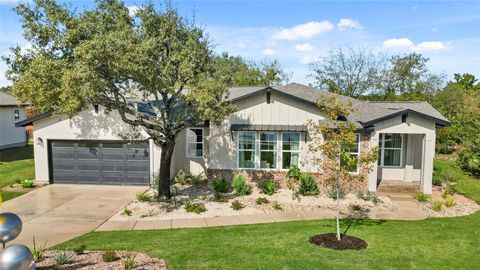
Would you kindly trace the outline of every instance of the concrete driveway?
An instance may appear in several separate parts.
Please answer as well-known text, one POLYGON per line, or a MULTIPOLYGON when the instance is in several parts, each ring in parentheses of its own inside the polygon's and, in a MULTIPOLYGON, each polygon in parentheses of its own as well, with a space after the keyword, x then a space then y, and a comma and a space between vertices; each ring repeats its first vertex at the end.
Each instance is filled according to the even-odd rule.
POLYGON ((123 186, 72 185, 55 184, 43 187, 4 203, 0 208, 0 212, 11 212, 19 215, 23 222, 23 228, 21 233, 18 238, 7 244, 20 243, 31 246, 34 235, 37 243, 43 245, 47 240, 47 247, 55 245, 94 230, 101 225, 113 215, 134 199, 137 192, 145 191, 147 187, 123 186))

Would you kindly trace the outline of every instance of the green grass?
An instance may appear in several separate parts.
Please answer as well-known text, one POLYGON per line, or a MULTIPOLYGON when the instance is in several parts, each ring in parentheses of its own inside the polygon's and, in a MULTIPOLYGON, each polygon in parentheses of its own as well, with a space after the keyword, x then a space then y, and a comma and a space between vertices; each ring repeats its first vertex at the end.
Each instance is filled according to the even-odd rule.
POLYGON ((26 193, 27 192, 18 191, 20 192, 2 192, 2 199, 3 201, 7 201, 22 195, 26 193))
POLYGON ((440 174, 447 174, 457 183, 453 187, 455 191, 468 197, 480 204, 480 180, 475 178, 467 173, 461 170, 459 166, 455 162, 451 161, 439 160, 435 160, 435 166, 441 170, 440 174))
POLYGON ((480 263, 480 225, 480 212, 469 216, 453 218, 435 218, 419 221, 385 221, 359 220, 347 233, 366 240, 369 246, 367 250, 357 251, 336 251, 318 247, 307 242, 310 235, 335 231, 334 221, 330 220, 290 222, 210 228, 161 230, 147 231, 92 232, 55 247, 59 249, 72 248, 85 244, 88 249, 104 249, 131 250, 145 253, 164 259, 169 269, 454 269, 476 269, 480 263))
POLYGON ((34 167, 33 152, 33 147, 34 146, 30 145, 26 147, 20 147, 3 150, 0 150, 0 188, 9 185, 14 184, 18 180, 22 181, 28 179, 35 179, 34 167))

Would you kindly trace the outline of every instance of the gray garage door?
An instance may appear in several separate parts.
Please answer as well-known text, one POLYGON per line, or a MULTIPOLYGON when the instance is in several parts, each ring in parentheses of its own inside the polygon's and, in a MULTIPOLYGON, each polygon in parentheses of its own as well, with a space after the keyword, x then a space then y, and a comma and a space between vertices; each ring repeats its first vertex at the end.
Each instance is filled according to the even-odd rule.
POLYGON ((108 141, 52 141, 50 145, 51 157, 52 182, 57 183, 99 184, 114 185, 149 185, 149 159, 150 155, 147 141, 143 142, 128 144, 122 142, 108 141))

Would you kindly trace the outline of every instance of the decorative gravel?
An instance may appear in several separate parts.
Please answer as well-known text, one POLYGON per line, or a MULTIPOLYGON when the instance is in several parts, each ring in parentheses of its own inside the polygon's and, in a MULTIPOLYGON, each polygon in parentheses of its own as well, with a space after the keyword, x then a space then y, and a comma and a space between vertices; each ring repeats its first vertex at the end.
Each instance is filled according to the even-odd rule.
POLYGON ((474 201, 460 194, 453 194, 455 204, 449 208, 443 205, 441 210, 437 211, 433 210, 431 201, 433 200, 444 201, 441 195, 442 189, 439 187, 433 187, 431 200, 427 202, 417 202, 421 209, 425 211, 430 217, 448 217, 463 216, 472 214, 480 210, 480 206, 474 201))
MULTIPOLYGON (((163 261, 149 256, 145 254, 121 251, 117 251, 118 259, 112 262, 102 262, 102 256, 103 252, 99 251, 87 251, 81 255, 77 255, 70 251, 71 257, 69 263, 62 265, 62 268, 57 269, 74 270, 111 270, 124 269, 123 264, 123 256, 137 254, 133 269, 152 270, 163 270, 167 269, 163 261)), ((56 269, 54 267, 55 263, 53 257, 56 252, 64 252, 62 251, 53 251, 49 250, 45 252, 43 260, 36 263, 37 269, 56 269)))
MULTIPOLYGON (((252 186, 252 190, 251 194, 244 196, 235 196, 231 193, 223 194, 227 202, 218 202, 214 201, 214 193, 207 185, 187 186, 183 186, 176 184, 173 189, 178 191, 174 197, 174 202, 139 202, 135 200, 125 207, 130 211, 130 217, 121 209, 111 220, 144 219, 151 220, 178 218, 229 216, 250 214, 269 213, 275 212, 308 211, 322 209, 336 209, 336 201, 330 198, 325 194, 321 194, 314 196, 302 196, 298 199, 292 199, 292 192, 285 188, 280 189, 279 191, 271 196, 261 193, 257 186, 252 186), (195 203, 205 204, 206 212, 198 214, 191 212, 186 212, 182 204, 187 201, 195 203), (233 210, 230 203, 236 199, 246 207, 240 210, 233 210), (264 197, 268 199, 269 203, 259 205, 255 202, 258 197, 264 197), (277 210, 272 207, 273 202, 277 202, 280 206, 282 210, 277 210)), ((360 199, 354 194, 347 194, 345 198, 340 201, 342 213, 352 213, 352 205, 358 205, 364 213, 375 209, 388 210, 392 211, 398 207, 387 197, 379 196, 381 202, 375 205, 372 201, 367 201, 360 199)), ((148 191, 154 196, 154 190, 148 191)))

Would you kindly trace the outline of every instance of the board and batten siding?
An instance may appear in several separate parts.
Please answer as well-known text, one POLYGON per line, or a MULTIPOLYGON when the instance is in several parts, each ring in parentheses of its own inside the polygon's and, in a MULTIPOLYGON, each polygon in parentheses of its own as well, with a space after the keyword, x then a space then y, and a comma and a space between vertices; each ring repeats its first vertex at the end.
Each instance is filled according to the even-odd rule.
MULTIPOLYGON (((303 102, 274 93, 271 93, 271 104, 266 103, 266 95, 256 95, 244 100, 239 101, 235 104, 238 110, 223 121, 221 125, 211 125, 208 138, 209 144, 209 149, 208 164, 210 169, 237 169, 237 132, 231 132, 229 127, 233 124, 272 125, 305 125, 309 119, 318 121, 323 119, 319 109, 314 105, 303 102)), ((308 154, 308 137, 305 144, 305 133, 301 133, 301 139, 300 143, 301 147, 300 161, 305 161, 308 154)), ((312 166, 306 165, 301 166, 303 170, 312 171, 317 170, 312 166)))
POLYGON ((25 146, 27 138, 26 135, 26 129, 23 127, 15 127, 15 122, 17 122, 25 119, 25 111, 24 107, 8 106, 4 107, 0 107, 0 149, 18 146, 25 146), (14 119, 14 110, 18 108, 20 118, 17 120, 14 119))

